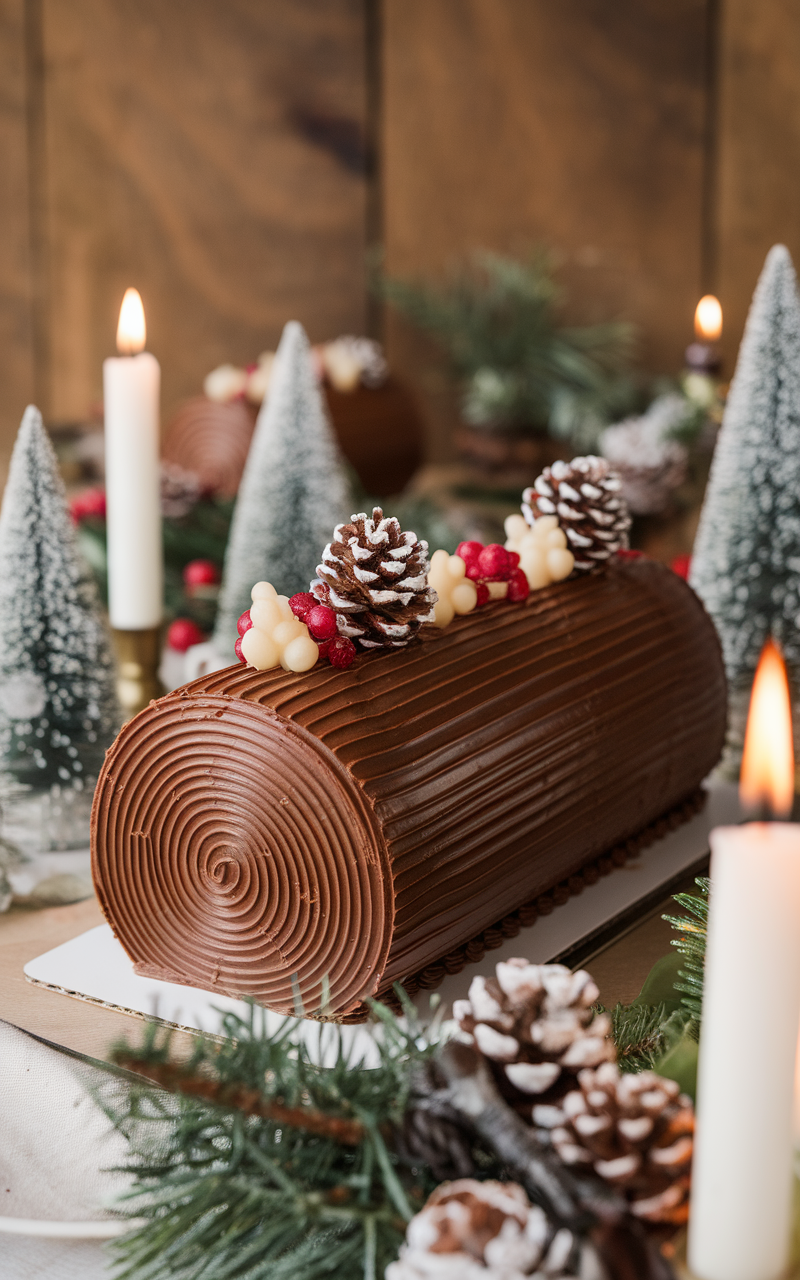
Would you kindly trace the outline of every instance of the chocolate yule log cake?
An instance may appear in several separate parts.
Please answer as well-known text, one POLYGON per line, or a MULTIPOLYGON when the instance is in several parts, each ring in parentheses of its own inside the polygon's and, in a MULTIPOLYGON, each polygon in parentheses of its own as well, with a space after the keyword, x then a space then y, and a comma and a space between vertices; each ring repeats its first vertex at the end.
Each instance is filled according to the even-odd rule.
MULTIPOLYGON (((587 529, 546 484, 536 490, 554 512, 526 542, 522 516, 509 534, 508 591, 496 587, 502 548, 486 548, 473 560, 434 556, 438 625, 386 624, 391 589, 369 589, 366 606, 347 584, 375 580, 379 542, 386 575, 407 555, 399 526, 377 512, 336 530, 311 591, 286 601, 264 583, 254 588, 254 606, 240 630, 242 662, 277 645, 275 658, 207 675, 153 703, 126 726, 107 755, 93 805, 93 865, 98 895, 106 916, 138 973, 260 1002, 276 1010, 351 1019, 365 1012, 364 1000, 429 967, 690 800, 719 757, 725 732, 726 692, 719 642, 699 599, 679 576, 651 560, 614 557, 620 541, 603 543, 603 520, 591 509, 604 553, 576 572, 587 529), (353 636, 373 637, 350 666, 342 657, 353 636), (446 573, 466 574, 448 605, 446 573), (334 619, 328 640, 319 604, 334 619), (385 631, 394 647, 377 648, 385 631), (303 658, 313 639, 320 653, 303 658)), ((408 619, 420 571, 396 583, 399 618, 408 619)), ((433 588, 428 586, 421 619, 432 620, 433 588)), ((602 493, 597 484, 574 487, 567 493, 602 493)))

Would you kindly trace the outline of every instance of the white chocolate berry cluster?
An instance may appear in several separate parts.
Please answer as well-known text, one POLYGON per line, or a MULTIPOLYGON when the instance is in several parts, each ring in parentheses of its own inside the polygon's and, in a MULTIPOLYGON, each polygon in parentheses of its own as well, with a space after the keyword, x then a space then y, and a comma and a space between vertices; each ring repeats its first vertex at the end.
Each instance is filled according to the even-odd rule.
POLYGON ((316 664, 319 656, 319 648, 305 623, 295 616, 289 604, 288 597, 279 595, 269 582, 259 582, 252 589, 251 595, 253 603, 249 612, 249 626, 241 638, 241 652, 245 660, 259 671, 281 666, 285 670, 297 673, 308 671, 316 664))
POLYGON ((428 583, 435 591, 438 597, 434 610, 434 621, 436 626, 443 628, 449 625, 455 615, 463 615, 472 611, 476 606, 478 597, 477 589, 474 583, 466 577, 466 563, 459 555, 448 555, 447 550, 439 549, 432 555, 428 577, 428 583))
POLYGON ((574 555, 567 547, 566 535, 555 516, 550 515, 538 517, 531 526, 522 515, 513 514, 505 520, 506 550, 518 552, 520 559, 520 567, 525 573, 532 591, 567 578, 574 569, 574 555))

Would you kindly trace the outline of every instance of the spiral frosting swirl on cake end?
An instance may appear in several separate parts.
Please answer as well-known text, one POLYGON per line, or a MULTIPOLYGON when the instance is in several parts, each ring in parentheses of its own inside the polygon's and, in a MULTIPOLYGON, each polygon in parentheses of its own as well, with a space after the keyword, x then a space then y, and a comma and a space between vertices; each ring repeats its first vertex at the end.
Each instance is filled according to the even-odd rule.
POLYGON ((107 757, 93 810, 93 869, 102 907, 139 973, 256 1000, 282 1012, 325 1015, 328 1007, 340 1014, 379 988, 392 931, 393 893, 385 851, 362 796, 332 754, 307 731, 246 701, 222 696, 188 702, 179 693, 152 704, 125 728, 107 757))

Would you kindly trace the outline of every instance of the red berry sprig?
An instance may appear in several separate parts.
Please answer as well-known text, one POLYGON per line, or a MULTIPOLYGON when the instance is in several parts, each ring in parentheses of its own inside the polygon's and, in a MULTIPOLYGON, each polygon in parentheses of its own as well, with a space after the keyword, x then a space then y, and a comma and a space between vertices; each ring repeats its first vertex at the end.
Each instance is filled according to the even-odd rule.
MULTIPOLYGON (((321 604, 311 592, 300 592, 289 598, 289 605, 296 617, 305 623, 311 636, 318 644, 320 660, 327 659, 332 666, 342 669, 349 667, 357 655, 356 647, 349 638, 339 635, 336 612, 328 606, 321 604)), ((239 662, 247 663, 242 651, 242 638, 253 625, 249 609, 238 618, 237 627, 239 635, 234 647, 239 662)))
POLYGON ((323 642, 331 640, 337 635, 338 629, 336 612, 328 606, 314 602, 314 606, 309 609, 304 620, 312 637, 319 642, 323 642))
POLYGON ((175 651, 185 653, 191 646, 202 643, 206 638, 205 634, 193 620, 184 618, 178 618, 171 623, 167 632, 167 645, 175 651))
POLYGON ((294 614, 302 621, 306 622, 309 611, 317 606, 318 602, 315 596, 310 592, 298 592, 289 598, 289 606, 294 614))
POLYGON ((184 567, 182 573, 183 581, 187 588, 218 585, 221 580, 220 572, 217 566, 211 561, 207 559, 197 559, 187 563, 184 567))
POLYGON ((331 665, 337 668, 344 669, 350 666, 356 657, 356 648, 352 640, 347 637, 338 635, 326 643, 326 656, 331 665))
POLYGON ((237 622, 238 637, 234 646, 235 653, 238 659, 241 663, 246 664, 247 661, 242 652, 242 639, 246 633, 254 625, 251 616, 249 608, 239 618, 237 622))
POLYGON ((505 598, 515 603, 526 600, 530 589, 524 572, 519 568, 520 558, 518 553, 507 549, 499 544, 489 544, 485 546, 476 541, 466 541, 459 544, 456 554, 465 560, 467 577, 476 583, 478 594, 476 607, 480 608, 490 600, 491 594, 488 584, 492 582, 504 582, 508 584, 505 598))

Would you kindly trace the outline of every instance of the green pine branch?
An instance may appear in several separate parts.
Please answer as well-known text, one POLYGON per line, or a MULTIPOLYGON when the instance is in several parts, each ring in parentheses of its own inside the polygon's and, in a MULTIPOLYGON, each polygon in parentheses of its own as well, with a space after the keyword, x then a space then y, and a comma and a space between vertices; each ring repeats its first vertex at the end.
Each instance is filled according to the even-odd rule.
POLYGON ((559 296, 548 257, 541 253, 523 261, 488 252, 476 253, 441 286, 399 279, 384 279, 380 285, 383 295, 417 327, 438 339, 461 386, 463 418, 475 426, 488 427, 508 426, 543 431, 587 445, 593 444, 604 425, 634 408, 635 388, 627 372, 632 346, 632 326, 616 322, 580 327, 565 327, 559 323, 557 307, 559 296))
POLYGON ((618 1004, 608 1012, 611 1022, 611 1036, 616 1047, 618 1062, 621 1072, 636 1073, 647 1070, 657 1071, 660 1063, 673 1048, 684 1034, 690 1017, 681 1010, 669 1010, 663 1002, 653 1006, 637 1002, 627 1005, 618 1004))
POLYGON ((700 896, 687 893, 674 895, 674 901, 690 914, 683 916, 663 915, 663 919, 679 932, 680 936, 671 943, 679 952, 684 959, 684 965, 678 972, 680 981, 675 983, 675 989, 683 994, 681 1002, 699 1025, 702 1012, 703 980, 708 916, 708 897, 710 881, 707 877, 699 877, 694 880, 701 892, 700 896))
POLYGON ((360 1071, 345 1048, 340 1027, 320 1023, 314 1056, 296 1033, 297 1022, 287 1019, 278 1035, 267 1035, 264 1011, 254 1006, 248 1020, 225 1015, 222 1043, 201 1038, 188 1061, 174 1060, 169 1034, 151 1025, 141 1046, 117 1045, 114 1060, 152 1083, 110 1080, 98 1099, 115 1125, 128 1138, 133 1186, 125 1198, 124 1211, 144 1222, 114 1244, 119 1280, 299 1280, 378 1280, 399 1249, 407 1222, 434 1186, 429 1172, 404 1166, 387 1146, 387 1136, 402 1119, 411 1086, 412 1065, 430 1057, 439 1031, 436 1021, 426 1032, 408 1010, 405 1027, 383 1006, 377 1005, 379 1064, 360 1071), (325 1050, 329 1067, 315 1066, 325 1050))

